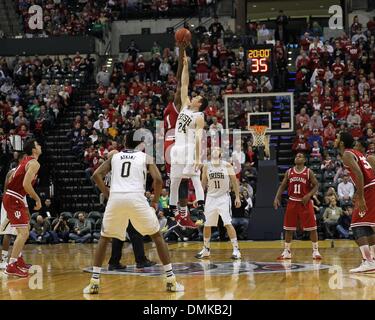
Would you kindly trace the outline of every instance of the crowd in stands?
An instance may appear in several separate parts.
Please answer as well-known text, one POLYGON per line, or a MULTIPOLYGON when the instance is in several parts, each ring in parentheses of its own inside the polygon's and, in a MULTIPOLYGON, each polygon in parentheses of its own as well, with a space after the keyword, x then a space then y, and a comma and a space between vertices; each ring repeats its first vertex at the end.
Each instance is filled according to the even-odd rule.
MULTIPOLYGON (((50 130, 61 113, 65 113, 69 107, 74 91, 86 77, 90 77, 94 71, 93 64, 95 60, 89 56, 83 57, 78 52, 73 56, 52 57, 48 56, 21 57, 17 56, 12 59, 0 58, 0 164, 1 172, 0 187, 2 192, 7 171, 17 166, 19 162, 20 152, 23 148, 23 142, 30 137, 36 138, 42 143, 50 130)), ((29 238, 35 241, 50 241, 55 234, 49 232, 49 223, 47 218, 51 216, 49 208, 52 202, 48 198, 40 213, 42 217, 36 218, 34 227, 29 238)), ((44 174, 49 172, 40 172, 44 174)))
POLYGON ((37 36, 42 37, 68 35, 83 35, 90 34, 102 38, 104 30, 107 24, 115 20, 140 19, 154 19, 170 17, 183 17, 191 15, 199 14, 200 17, 205 16, 212 16, 216 11, 216 0, 33 0, 32 2, 28 0, 16 0, 16 9, 23 21, 24 31, 27 37, 37 36), (42 8, 43 16, 43 28, 40 30, 30 26, 30 19, 36 12, 29 13, 29 7, 32 5, 38 5, 42 8))
POLYGON ((9 154, 12 150, 16 151, 22 150, 22 141, 31 136, 42 137, 46 131, 53 125, 55 120, 60 112, 69 105, 69 101, 73 90, 72 84, 68 81, 63 82, 58 79, 51 80, 51 76, 61 73, 71 72, 73 66, 68 64, 64 64, 58 59, 53 60, 48 56, 42 59, 37 56, 21 58, 16 56, 10 65, 4 57, 0 61, 0 119, 1 123, 0 127, 1 133, 0 138, 2 154, 9 154))
POLYGON ((308 31, 304 33, 300 40, 300 54, 296 60, 296 67, 297 71, 295 85, 297 98, 296 137, 292 148, 294 152, 302 152, 306 154, 309 160, 309 165, 317 174, 321 183, 318 199, 321 203, 317 208, 322 224, 322 232, 327 237, 331 238, 335 237, 348 238, 350 217, 353 205, 354 187, 344 167, 340 156, 333 146, 336 135, 343 131, 349 131, 357 139, 362 137, 369 142, 368 154, 373 154, 375 150, 373 127, 375 123, 375 76, 375 18, 369 21, 365 30, 355 15, 349 33, 336 38, 325 39, 308 31))
POLYGON ((113 1, 98 0, 100 1, 84 0, 73 1, 67 0, 37 0, 33 1, 33 5, 38 5, 42 8, 43 16, 43 29, 35 29, 30 23, 30 19, 36 12, 29 13, 30 1, 26 0, 17 0, 17 11, 23 20, 24 30, 27 37, 39 36, 42 37, 68 35, 79 35, 92 34, 102 38, 102 33, 106 24, 111 21, 113 17, 110 4, 113 1))
POLYGON ((93 60, 90 56, 82 57, 78 52, 74 57, 64 56, 63 58, 46 56, 42 58, 36 56, 23 58, 16 56, 11 62, 7 62, 5 58, 0 58, 0 136, 1 150, 3 154, 9 154, 12 150, 17 151, 22 150, 22 141, 31 136, 37 137, 43 137, 46 131, 52 127, 60 112, 68 108, 76 83, 72 83, 69 79, 73 79, 83 73, 88 75, 93 72, 93 60))

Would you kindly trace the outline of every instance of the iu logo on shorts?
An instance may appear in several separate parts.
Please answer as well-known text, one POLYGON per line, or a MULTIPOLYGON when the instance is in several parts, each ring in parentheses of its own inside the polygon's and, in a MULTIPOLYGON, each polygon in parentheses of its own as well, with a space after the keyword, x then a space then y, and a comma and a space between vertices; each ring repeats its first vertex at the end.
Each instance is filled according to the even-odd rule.
POLYGON ((15 211, 15 217, 18 219, 20 219, 21 215, 21 212, 19 211, 15 211))

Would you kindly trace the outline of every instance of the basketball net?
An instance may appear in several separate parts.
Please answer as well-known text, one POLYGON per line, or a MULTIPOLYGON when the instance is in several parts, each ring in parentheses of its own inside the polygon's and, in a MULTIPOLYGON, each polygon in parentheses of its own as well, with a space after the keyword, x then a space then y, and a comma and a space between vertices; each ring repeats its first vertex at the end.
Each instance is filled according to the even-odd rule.
POLYGON ((253 125, 255 126, 249 126, 249 130, 252 135, 253 139, 253 146, 257 146, 257 147, 266 145, 266 132, 267 126, 257 125, 253 125))
POLYGON ((270 155, 269 144, 269 136, 266 135, 267 126, 257 125, 253 125, 255 126, 249 126, 249 130, 252 135, 253 139, 253 146, 258 147, 264 147, 264 149, 265 155, 268 159, 270 155))

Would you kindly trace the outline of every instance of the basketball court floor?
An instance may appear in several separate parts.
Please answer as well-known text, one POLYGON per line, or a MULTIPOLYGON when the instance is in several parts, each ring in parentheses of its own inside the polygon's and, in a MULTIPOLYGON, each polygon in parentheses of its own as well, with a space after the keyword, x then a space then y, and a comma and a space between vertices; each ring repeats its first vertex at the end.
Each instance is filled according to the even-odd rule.
MULTIPOLYGON (((90 278, 89 268, 92 262, 95 244, 28 245, 24 253, 27 262, 41 266, 43 274, 37 273, 26 279, 18 279, 1 274, 1 284, 0 299, 26 299, 30 300, 41 299, 51 300, 70 299, 108 300, 115 299, 144 300, 213 299, 217 300, 226 299, 266 300, 273 299, 288 299, 292 300, 307 299, 319 300, 340 299, 375 299, 375 274, 350 275, 348 270, 359 265, 361 258, 354 242, 345 240, 325 241, 319 242, 323 259, 321 263, 314 263, 311 257, 311 244, 307 241, 294 241, 292 248, 294 256, 291 263, 278 263, 275 258, 281 253, 282 241, 262 242, 249 241, 240 243, 243 258, 240 262, 230 260, 231 248, 230 242, 212 243, 210 260, 200 261, 193 257, 200 249, 202 244, 195 242, 178 243, 169 245, 177 276, 185 287, 185 293, 166 293, 164 289, 160 266, 140 270, 134 269, 132 249, 127 242, 122 261, 128 265, 126 272, 106 274, 101 277, 101 294, 92 296, 82 295, 82 288, 87 285, 90 278)), ((149 257, 158 261, 156 250, 150 242, 146 246, 149 257)))

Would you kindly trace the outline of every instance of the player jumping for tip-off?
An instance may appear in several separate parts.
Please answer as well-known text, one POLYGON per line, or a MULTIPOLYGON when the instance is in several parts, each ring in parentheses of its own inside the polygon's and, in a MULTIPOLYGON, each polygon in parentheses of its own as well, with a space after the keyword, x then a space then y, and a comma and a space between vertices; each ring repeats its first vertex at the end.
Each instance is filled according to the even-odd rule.
POLYGON ((171 171, 170 175, 171 181, 170 190, 170 208, 174 213, 177 209, 178 195, 179 187, 182 179, 191 178, 194 187, 199 211, 203 212, 204 208, 204 193, 200 179, 200 168, 202 161, 202 140, 204 124, 204 117, 202 113, 207 105, 207 100, 200 95, 196 96, 190 100, 188 95, 189 79, 189 74, 187 57, 185 56, 183 62, 183 67, 181 83, 181 102, 183 107, 180 111, 176 124, 175 139, 175 144, 171 150, 171 171))

